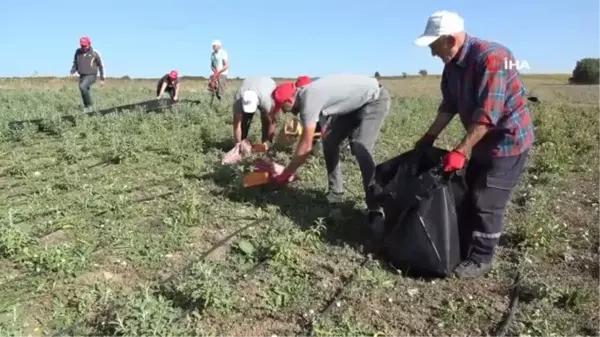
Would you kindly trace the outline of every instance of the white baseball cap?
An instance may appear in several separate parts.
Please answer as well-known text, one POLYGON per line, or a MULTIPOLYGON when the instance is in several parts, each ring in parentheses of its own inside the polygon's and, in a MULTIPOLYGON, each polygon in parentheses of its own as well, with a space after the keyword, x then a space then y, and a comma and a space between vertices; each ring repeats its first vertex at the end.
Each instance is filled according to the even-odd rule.
POLYGON ((458 33, 464 31, 464 20, 458 13, 442 10, 434 13, 429 17, 424 33, 417 38, 414 43, 419 46, 427 46, 442 36, 458 33))
POLYGON ((221 46, 221 41, 217 39, 218 40, 214 40, 212 43, 212 46, 218 45, 216 46, 221 46))
POLYGON ((259 101, 258 96, 256 92, 252 90, 247 90, 243 92, 242 97, 242 108, 245 113, 254 113, 257 109, 259 101))

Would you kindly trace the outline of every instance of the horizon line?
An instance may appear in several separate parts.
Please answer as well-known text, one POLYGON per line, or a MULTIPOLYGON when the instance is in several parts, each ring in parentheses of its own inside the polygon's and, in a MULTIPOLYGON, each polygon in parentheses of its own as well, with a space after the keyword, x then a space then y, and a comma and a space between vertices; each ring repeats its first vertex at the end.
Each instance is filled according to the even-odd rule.
MULTIPOLYGON (((75 79, 79 77, 78 75, 73 76, 33 75, 28 76, 0 76, 0 80, 15 79, 31 79, 35 78, 54 79, 75 79)), ((424 76, 417 74, 407 74, 404 76, 403 74, 395 75, 380 76, 379 79, 393 79, 407 77, 418 77, 437 76, 441 76, 443 73, 429 73, 424 76)), ((131 77, 128 75, 123 75, 121 76, 112 76, 106 77, 106 79, 129 80, 158 80, 162 77, 131 77)), ((558 76, 556 75, 565 76, 572 76, 572 72, 558 73, 560 72, 544 73, 532 73, 528 72, 519 74, 524 77, 529 76, 558 76)), ((179 77, 182 79, 208 79, 210 76, 198 75, 184 75, 179 77)), ((296 79, 296 77, 276 76, 268 76, 274 79, 280 79, 291 80, 296 79)), ((229 80, 243 80, 249 77, 235 76, 237 77, 228 77, 229 80)), ((319 78, 323 76, 313 76, 311 78, 319 78)), ((255 77, 256 76, 248 76, 250 77, 255 77)))

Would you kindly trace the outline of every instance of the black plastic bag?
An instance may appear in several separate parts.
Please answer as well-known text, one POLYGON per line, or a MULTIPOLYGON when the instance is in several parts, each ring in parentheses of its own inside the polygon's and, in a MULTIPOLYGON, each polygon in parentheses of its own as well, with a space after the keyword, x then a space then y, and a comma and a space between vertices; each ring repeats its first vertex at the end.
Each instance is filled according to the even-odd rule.
POLYGON ((461 242, 459 232, 460 211, 466 190, 466 185, 460 172, 449 174, 444 173, 442 169, 442 158, 448 151, 432 147, 420 151, 411 150, 378 165, 368 195, 385 209, 385 228, 382 251, 391 264, 396 268, 433 276, 448 276, 461 260, 461 242))

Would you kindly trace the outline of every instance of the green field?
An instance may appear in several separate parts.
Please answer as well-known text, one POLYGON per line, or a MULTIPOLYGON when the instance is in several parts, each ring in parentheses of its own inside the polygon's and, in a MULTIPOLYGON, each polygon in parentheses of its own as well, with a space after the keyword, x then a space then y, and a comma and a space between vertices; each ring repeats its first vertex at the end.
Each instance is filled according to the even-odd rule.
MULTIPOLYGON (((541 100, 532 106, 537 138, 527 171, 508 208, 506 233, 491 274, 484 278, 472 280, 447 279, 427 280, 403 276, 375 260, 359 268, 363 258, 362 191, 358 166, 348 152, 342 160, 347 187, 346 208, 341 218, 329 219, 325 198, 326 178, 323 156, 315 155, 300 169, 301 181, 286 190, 270 192, 242 188, 241 177, 248 165, 221 167, 221 157, 231 146, 231 98, 239 83, 231 82, 224 102, 210 109, 204 81, 184 81, 181 99, 203 100, 199 105, 183 104, 165 113, 126 112, 116 115, 84 117, 76 80, 0 79, 0 199, 0 265, 3 271, 0 280, 0 335, 301 335, 311 332, 316 335, 491 335, 507 309, 513 280, 519 270, 523 279, 518 312, 508 335, 598 335, 599 183, 598 86, 566 86, 567 76, 526 76, 527 90, 541 100), (51 120, 41 129, 33 125, 17 130, 9 129, 8 122, 41 117, 51 120), (326 314, 320 314, 340 286, 357 271, 357 277, 326 314), (57 115, 79 114, 76 126, 58 122, 57 115)), ((375 154, 377 163, 410 149, 433 119, 439 98, 439 76, 382 80, 393 96, 392 110, 384 126, 375 154)), ((99 109, 155 98, 155 81, 109 79, 104 86, 93 86, 92 95, 99 109)), ((436 144, 447 149, 459 141, 464 131, 456 118, 436 144)), ((250 134, 259 139, 260 121, 256 117, 250 134)), ((276 154, 282 163, 289 161, 290 151, 276 154)))

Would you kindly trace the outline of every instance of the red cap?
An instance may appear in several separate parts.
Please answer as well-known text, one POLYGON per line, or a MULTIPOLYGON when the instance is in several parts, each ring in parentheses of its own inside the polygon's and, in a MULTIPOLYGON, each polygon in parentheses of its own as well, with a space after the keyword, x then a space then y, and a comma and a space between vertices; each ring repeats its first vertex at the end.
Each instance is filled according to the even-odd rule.
POLYGON ((272 94, 275 104, 273 111, 274 114, 280 111, 283 104, 288 101, 292 101, 294 97, 296 89, 296 85, 292 82, 284 82, 276 87, 272 94))
POLYGON ((169 77, 172 79, 177 79, 178 77, 178 72, 176 70, 172 70, 171 72, 170 70, 169 77))
POLYGON ((301 87, 310 84, 312 81, 310 77, 305 75, 298 77, 295 83, 296 87, 301 87))
POLYGON ((85 47, 86 47, 90 46, 91 42, 89 38, 87 37, 81 37, 80 40, 80 46, 85 47))

